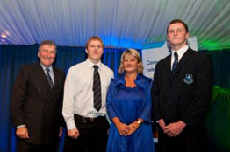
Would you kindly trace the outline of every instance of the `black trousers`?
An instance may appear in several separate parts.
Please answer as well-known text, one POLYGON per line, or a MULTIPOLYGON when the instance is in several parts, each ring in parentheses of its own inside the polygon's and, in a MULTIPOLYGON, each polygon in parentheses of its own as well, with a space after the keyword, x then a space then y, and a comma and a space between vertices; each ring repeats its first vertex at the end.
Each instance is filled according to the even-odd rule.
POLYGON ((32 144, 25 141, 27 140, 19 139, 18 137, 17 144, 17 152, 46 152, 44 151, 51 152, 57 152, 58 148, 58 144, 32 144))
POLYGON ((98 117, 94 120, 92 120, 85 118, 82 117, 78 115, 76 116, 75 117, 75 123, 80 133, 80 134, 77 139, 73 139, 69 137, 66 135, 64 143, 64 152, 93 152, 97 151, 100 152, 104 152, 106 151, 107 137, 108 139, 107 131, 109 127, 109 125, 105 117, 98 117))
POLYGON ((159 129, 159 139, 158 148, 158 152, 167 152, 171 151, 184 152, 204 152, 208 151, 207 138, 205 131, 203 128, 201 129, 197 129, 193 130, 189 129, 185 129, 181 134, 175 137, 170 137, 164 134, 162 130, 163 129, 159 129))

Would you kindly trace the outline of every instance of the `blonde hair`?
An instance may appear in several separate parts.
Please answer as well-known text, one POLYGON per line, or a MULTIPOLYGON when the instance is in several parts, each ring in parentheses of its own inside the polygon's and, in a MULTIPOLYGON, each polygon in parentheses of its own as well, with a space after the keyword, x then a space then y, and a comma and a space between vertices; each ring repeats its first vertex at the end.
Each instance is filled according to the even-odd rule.
POLYGON ((142 74, 143 72, 143 66, 139 52, 137 50, 133 49, 129 48, 131 49, 128 49, 122 53, 120 60, 120 65, 118 71, 119 74, 126 72, 125 71, 123 64, 125 57, 127 54, 131 55, 137 59, 138 63, 138 65, 137 72, 142 74))

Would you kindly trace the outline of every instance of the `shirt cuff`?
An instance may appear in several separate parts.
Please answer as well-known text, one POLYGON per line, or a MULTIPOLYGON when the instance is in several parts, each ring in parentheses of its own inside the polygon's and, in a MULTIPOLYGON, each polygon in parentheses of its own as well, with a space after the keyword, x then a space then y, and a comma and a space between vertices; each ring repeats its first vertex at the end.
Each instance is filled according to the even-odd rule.
POLYGON ((24 124, 17 126, 17 128, 23 128, 27 126, 24 124))
POLYGON ((67 126, 68 130, 76 128, 75 123, 74 121, 69 121, 68 123, 67 121, 67 126))

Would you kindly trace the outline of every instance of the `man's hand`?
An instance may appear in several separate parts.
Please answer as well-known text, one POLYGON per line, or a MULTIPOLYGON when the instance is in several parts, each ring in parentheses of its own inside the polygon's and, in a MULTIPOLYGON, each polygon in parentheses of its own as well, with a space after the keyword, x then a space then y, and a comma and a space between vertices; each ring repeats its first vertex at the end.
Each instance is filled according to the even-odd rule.
POLYGON ((29 138, 28 131, 26 127, 19 127, 21 128, 17 128, 16 133, 17 136, 22 139, 28 139, 29 138))
POLYGON ((176 136, 182 133, 183 130, 186 125, 183 121, 176 121, 178 122, 171 123, 165 127, 164 133, 168 135, 169 136, 176 136))
POLYGON ((63 129, 64 128, 60 127, 59 132, 59 137, 61 137, 63 133, 63 129))
POLYGON ((163 119, 160 119, 158 122, 159 125, 164 132, 165 127, 165 123, 163 119))
POLYGON ((77 138, 80 134, 77 128, 73 128, 75 129, 69 129, 68 132, 68 136, 74 139, 78 139, 77 138))

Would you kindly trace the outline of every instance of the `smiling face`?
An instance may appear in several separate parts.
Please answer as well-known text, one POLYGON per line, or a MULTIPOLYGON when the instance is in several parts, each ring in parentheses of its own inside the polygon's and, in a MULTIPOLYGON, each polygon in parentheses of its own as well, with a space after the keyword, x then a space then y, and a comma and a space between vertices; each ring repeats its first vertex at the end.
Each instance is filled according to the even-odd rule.
POLYGON ((189 32, 187 32, 183 24, 181 23, 177 23, 173 24, 170 24, 168 28, 167 38, 172 48, 180 49, 181 48, 185 45, 186 45, 186 40, 187 40, 189 36, 189 32))
POLYGON ((47 44, 40 46, 38 53, 38 56, 40 60, 40 63, 47 67, 52 65, 54 63, 56 55, 56 47, 53 45, 45 45, 47 44))
POLYGON ((138 67, 139 63, 137 58, 134 56, 130 54, 126 54, 124 57, 123 62, 124 71, 127 73, 138 73, 138 67))
POLYGON ((87 52, 88 56, 88 58, 92 61, 96 63, 99 61, 100 61, 101 58, 104 50, 103 45, 99 40, 93 39, 89 41, 86 52, 87 52))

